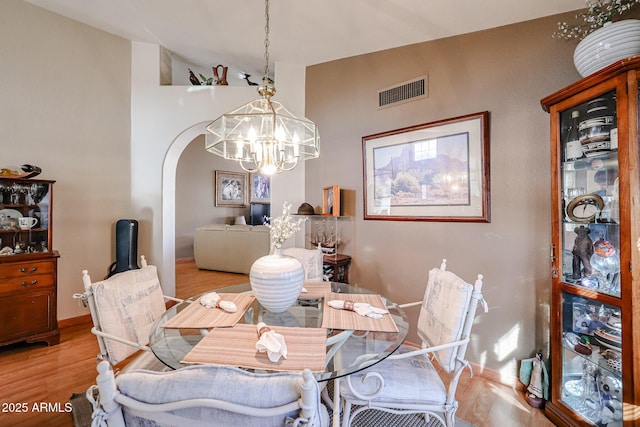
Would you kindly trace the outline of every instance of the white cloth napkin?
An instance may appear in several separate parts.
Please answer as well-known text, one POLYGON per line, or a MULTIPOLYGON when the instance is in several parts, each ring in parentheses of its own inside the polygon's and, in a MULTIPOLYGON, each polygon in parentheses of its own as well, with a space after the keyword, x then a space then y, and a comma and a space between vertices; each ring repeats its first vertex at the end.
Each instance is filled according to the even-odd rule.
POLYGON ((261 353, 266 352, 268 357, 271 362, 277 362, 281 357, 285 359, 287 358, 287 348, 284 337, 272 330, 263 322, 259 322, 257 325, 257 329, 259 338, 256 344, 256 349, 261 353))
POLYGON ((238 310, 236 304, 230 301, 226 301, 222 300, 220 296, 215 292, 210 292, 203 295, 200 299, 200 303, 207 308, 219 308, 230 313, 234 313, 238 310))
POLYGON ((384 314, 388 313, 387 309, 376 308, 367 303, 355 303, 351 301, 336 300, 328 301, 328 305, 334 309, 347 310, 353 311, 362 316, 378 319, 382 318, 384 314))

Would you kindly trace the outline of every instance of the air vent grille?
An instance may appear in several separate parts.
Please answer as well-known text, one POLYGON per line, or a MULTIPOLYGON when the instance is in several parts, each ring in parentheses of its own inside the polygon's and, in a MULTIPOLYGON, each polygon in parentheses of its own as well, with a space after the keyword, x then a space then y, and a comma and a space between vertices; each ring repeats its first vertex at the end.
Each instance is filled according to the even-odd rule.
POLYGON ((394 105, 428 97, 428 77, 426 75, 378 91, 378 98, 379 108, 385 108, 394 105))

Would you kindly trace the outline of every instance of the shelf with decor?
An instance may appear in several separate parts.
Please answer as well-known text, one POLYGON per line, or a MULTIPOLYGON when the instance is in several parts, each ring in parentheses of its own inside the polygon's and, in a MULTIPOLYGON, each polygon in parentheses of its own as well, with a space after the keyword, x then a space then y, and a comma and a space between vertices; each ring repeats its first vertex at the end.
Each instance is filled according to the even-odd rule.
POLYGON ((305 225, 305 247, 308 249, 315 249, 320 247, 324 255, 324 262, 323 267, 325 275, 329 280, 348 283, 350 266, 352 261, 351 256, 339 252, 345 250, 349 243, 344 228, 346 223, 350 222, 351 216, 315 215, 317 214, 302 215, 298 214, 307 218, 305 225))
POLYGON ((634 414, 640 402, 640 360, 637 356, 637 344, 640 340, 640 325, 637 312, 633 305, 640 295, 640 253, 637 244, 640 240, 640 213, 635 200, 640 191, 638 140, 640 91, 640 57, 619 61, 543 99, 541 104, 550 114, 552 198, 551 315, 550 330, 551 388, 550 399, 545 406, 546 415, 556 424, 574 426, 635 425, 637 418, 634 414))

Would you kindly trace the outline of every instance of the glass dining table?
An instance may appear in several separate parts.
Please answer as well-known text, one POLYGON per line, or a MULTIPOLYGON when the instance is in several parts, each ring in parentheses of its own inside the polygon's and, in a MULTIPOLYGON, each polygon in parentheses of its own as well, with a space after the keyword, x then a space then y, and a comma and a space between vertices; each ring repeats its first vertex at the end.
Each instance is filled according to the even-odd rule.
MULTIPOLYGON (((384 296, 379 296, 397 329, 397 332, 333 328, 326 328, 326 345, 321 348, 326 352, 324 370, 312 370, 317 381, 324 382, 346 376, 367 368, 383 360, 397 349, 403 343, 408 331, 408 322, 404 310, 384 296)), ((296 303, 283 313, 272 313, 263 308, 257 299, 252 299, 237 323, 255 325, 259 322, 275 327, 313 328, 316 335, 323 324, 324 310, 331 310, 323 300, 331 295, 349 299, 345 294, 351 294, 353 299, 375 293, 363 288, 336 282, 323 282, 331 293, 301 293, 296 303)), ((193 304, 197 304, 200 294, 170 307, 151 327, 149 344, 152 351, 160 361, 170 368, 177 369, 190 365, 183 360, 210 332, 211 328, 171 328, 162 326, 193 304)), ((250 283, 214 289, 218 294, 251 294, 250 283)), ((334 383, 334 425, 338 424, 339 408, 339 381, 334 383)), ((221 340, 218 345, 224 345, 225 340, 221 340)), ((231 339, 228 346, 234 346, 231 339)))

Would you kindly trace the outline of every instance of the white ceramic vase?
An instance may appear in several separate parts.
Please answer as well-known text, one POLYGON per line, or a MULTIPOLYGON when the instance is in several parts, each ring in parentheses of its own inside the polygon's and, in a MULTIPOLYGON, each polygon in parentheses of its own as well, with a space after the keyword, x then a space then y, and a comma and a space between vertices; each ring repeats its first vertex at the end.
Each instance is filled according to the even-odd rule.
POLYGON ((282 313, 295 303, 299 296, 304 284, 304 269, 301 263, 295 258, 283 255, 280 248, 276 248, 273 254, 261 257, 254 262, 250 271, 250 283, 255 296, 262 306, 272 313, 282 313))
POLYGON ((640 54, 640 20, 629 19, 616 22, 610 22, 587 36, 579 43, 574 52, 574 65, 581 76, 585 77, 596 72, 617 61, 622 59, 640 54))

